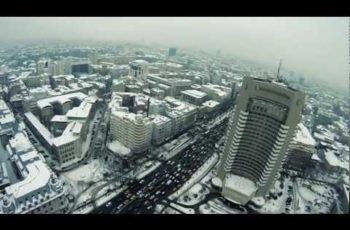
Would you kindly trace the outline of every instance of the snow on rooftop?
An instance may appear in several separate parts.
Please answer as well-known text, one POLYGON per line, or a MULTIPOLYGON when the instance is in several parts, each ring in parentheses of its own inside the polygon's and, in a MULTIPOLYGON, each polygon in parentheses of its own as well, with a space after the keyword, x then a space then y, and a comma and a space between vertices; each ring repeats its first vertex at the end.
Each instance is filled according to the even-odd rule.
POLYGON ((207 100, 209 101, 205 101, 205 102, 201 104, 204 106, 211 108, 213 108, 219 105, 220 103, 216 101, 212 100, 207 100))
POLYGON ((24 196, 31 192, 37 191, 37 190, 46 186, 50 178, 51 173, 47 166, 44 162, 40 159, 38 154, 30 142, 27 138, 23 133, 17 133, 14 138, 9 141, 10 146, 12 146, 15 150, 15 154, 16 152, 24 163, 25 161, 24 165, 28 171, 28 173, 24 180, 20 181, 5 188, 6 194, 12 194, 14 197, 16 199, 24 196))
POLYGON ((316 143, 314 139, 309 131, 305 126, 304 124, 300 123, 298 125, 298 130, 296 134, 295 141, 301 143, 302 143, 306 145, 315 146, 316 143))
POLYGON ((12 138, 9 141, 10 146, 16 150, 16 152, 23 152, 27 151, 31 149, 33 149, 33 147, 32 145, 25 135, 21 132, 19 132, 12 138))
POLYGON ((68 121, 67 116, 63 115, 55 115, 51 120, 51 122, 67 122, 68 121))
POLYGON ((50 145, 52 145, 52 140, 53 136, 49 131, 38 119, 38 118, 33 115, 33 113, 29 112, 28 112, 24 114, 25 116, 35 128, 46 141, 50 145))
POLYGON ((116 140, 115 140, 112 142, 108 143, 107 147, 115 153, 120 154, 118 155, 126 156, 130 155, 131 151, 131 150, 123 145, 123 144, 116 140))
POLYGON ((161 124, 169 121, 171 120, 167 117, 157 114, 158 115, 150 115, 149 118, 153 120, 151 121, 155 124, 161 124))
POLYGON ((318 157, 317 153, 315 153, 313 154, 311 159, 314 160, 319 161, 320 163, 321 159, 318 157))
POLYGON ((41 108, 43 108, 55 102, 67 101, 67 100, 71 99, 76 98, 82 101, 84 98, 89 97, 83 93, 79 92, 75 92, 77 93, 73 93, 62 95, 57 96, 48 98, 42 99, 37 102, 37 105, 41 108))
POLYGON ((248 197, 249 197, 254 193, 256 192, 257 188, 256 184, 250 180, 246 178, 239 176, 231 174, 227 174, 224 180, 224 187, 227 187, 235 191, 248 197))
POLYGON ((63 132, 62 135, 53 139, 53 145, 57 146, 61 146, 70 142, 75 141, 80 138, 80 134, 82 129, 82 124, 78 122, 72 122, 70 123, 69 123, 63 132))
POLYGON ((135 60, 131 62, 130 61, 130 65, 144 65, 148 64, 148 62, 144 60, 135 60))
POLYGON ((344 168, 345 169, 349 171, 349 163, 342 160, 337 157, 334 153, 334 151, 330 151, 330 150, 324 153, 326 161, 327 161, 329 165, 336 167, 344 168))
POLYGON ((24 196, 31 192, 37 191, 37 190, 46 186, 50 178, 51 174, 46 165, 41 161, 35 161, 34 163, 27 165, 27 168, 29 172, 28 176, 23 180, 19 182, 5 188, 6 193, 9 194, 13 194, 14 198, 16 199, 24 196))
POLYGON ((83 101, 80 105, 79 107, 75 107, 70 110, 66 113, 66 116, 69 118, 85 118, 85 119, 89 116, 91 108, 92 108, 92 104, 85 101, 83 101))
POLYGON ((203 92, 196 90, 185 90, 183 91, 182 92, 182 93, 187 95, 190 96, 197 98, 202 98, 208 95, 204 92, 203 92))

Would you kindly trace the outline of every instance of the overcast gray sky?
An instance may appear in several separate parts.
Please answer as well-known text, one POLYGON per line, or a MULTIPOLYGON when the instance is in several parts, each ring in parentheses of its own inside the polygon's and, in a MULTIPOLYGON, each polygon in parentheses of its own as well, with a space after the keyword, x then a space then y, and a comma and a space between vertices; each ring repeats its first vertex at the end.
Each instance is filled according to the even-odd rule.
POLYGON ((147 42, 158 43, 163 45, 212 51, 220 49, 223 54, 229 54, 247 59, 269 63, 277 66, 280 58, 282 58, 284 65, 290 69, 303 73, 307 78, 322 79, 332 87, 348 88, 349 72, 349 31, 348 18, 309 18, 305 17, 301 18, 252 18, 248 17, 238 18, 227 18, 223 17, 213 18, 164 18, 160 17, 152 18, 66 18, 22 18, 0 18, 0 42, 7 42, 31 40, 77 40, 84 39, 114 41, 147 42))

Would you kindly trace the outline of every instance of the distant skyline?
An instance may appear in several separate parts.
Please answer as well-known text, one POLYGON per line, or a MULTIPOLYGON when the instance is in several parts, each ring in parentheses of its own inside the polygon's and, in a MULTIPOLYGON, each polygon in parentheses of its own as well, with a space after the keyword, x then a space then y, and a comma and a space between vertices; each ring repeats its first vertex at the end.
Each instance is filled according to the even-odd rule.
POLYGON ((330 88, 348 89, 349 71, 349 31, 348 26, 349 19, 336 17, 329 18, 309 17, 290 18, 286 17, 279 18, 271 17, 240 17, 236 18, 222 17, 211 18, 203 17, 180 18, 166 17, 145 18, 141 17, 132 18, 128 17, 116 18, 97 17, 85 18, 51 17, 47 18, 25 17, 2 17, 0 21, 0 29, 1 33, 0 42, 14 44, 29 41, 109 41, 127 41, 147 44, 152 43, 172 47, 202 50, 212 52, 221 49, 221 54, 263 63, 271 66, 278 65, 279 59, 283 59, 284 67, 304 75, 306 79, 324 81, 330 88))

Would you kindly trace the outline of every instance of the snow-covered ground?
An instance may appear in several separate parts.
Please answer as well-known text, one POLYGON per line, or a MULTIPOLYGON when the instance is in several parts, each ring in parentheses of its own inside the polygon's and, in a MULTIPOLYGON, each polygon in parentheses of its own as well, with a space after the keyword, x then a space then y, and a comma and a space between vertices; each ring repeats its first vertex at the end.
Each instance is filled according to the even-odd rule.
POLYGON ((206 195, 210 192, 207 188, 202 185, 198 183, 197 183, 186 192, 178 198, 177 202, 180 204, 189 205, 193 205, 197 204, 203 200, 205 199, 206 195))
POLYGON ((243 212, 239 210, 231 208, 227 206, 217 199, 212 200, 214 201, 210 201, 207 203, 212 210, 217 213, 232 214, 239 214, 246 213, 246 210, 243 211, 243 212))
POLYGON ((93 205, 92 204, 88 204, 90 205, 85 206, 74 211, 72 214, 86 214, 90 213, 93 209, 93 205))
POLYGON ((326 184, 324 184, 299 178, 296 181, 296 188, 297 193, 296 194, 298 201, 298 208, 295 213, 316 213, 314 214, 323 213, 329 213, 331 208, 334 203, 338 198, 338 194, 334 188, 326 184))
POLYGON ((161 212, 164 214, 182 214, 180 212, 172 208, 168 207, 166 208, 161 212))
POLYGON ((256 210, 261 213, 272 214, 280 214, 284 212, 285 212, 286 204, 286 200, 289 196, 288 192, 288 188, 289 186, 293 186, 293 183, 289 177, 283 180, 283 189, 281 189, 281 179, 277 180, 274 187, 271 198, 265 198, 265 202, 261 208, 256 210), (276 199, 273 198, 275 197, 276 199))
POLYGON ((224 205, 219 203, 218 201, 214 202, 213 201, 209 201, 209 202, 200 206, 199 207, 199 213, 202 214, 241 214, 242 212, 230 208, 224 205))
POLYGON ((155 208, 154 214, 159 214, 163 212, 165 206, 161 204, 157 204, 155 208))
POLYGON ((98 160, 93 160, 88 164, 79 166, 79 167, 70 171, 60 174, 63 176, 69 179, 70 181, 75 182, 83 182, 87 183, 97 181, 103 179, 103 174, 105 171, 103 166, 102 168, 102 162, 98 160))
POLYGON ((93 160, 86 165, 85 164, 78 167, 70 171, 60 174, 60 179, 64 182, 69 193, 76 197, 76 207, 91 199, 91 193, 96 187, 101 185, 104 181, 103 174, 108 170, 104 167, 102 162, 98 160, 93 160))
POLYGON ((181 188, 174 193, 169 196, 169 200, 170 198, 172 200, 177 198, 185 192, 195 184, 201 180, 212 168, 217 162, 218 160, 218 154, 213 154, 213 156, 208 159, 208 161, 203 164, 191 177, 181 188))
POLYGON ((195 214, 195 213, 194 209, 188 208, 186 208, 182 206, 178 205, 174 203, 171 203, 170 206, 174 208, 176 210, 178 210, 185 214, 195 214))
POLYGON ((153 171, 161 165, 161 162, 157 161, 147 161, 134 173, 136 179, 139 180, 141 179, 153 171), (147 167, 148 166, 150 167, 147 167))

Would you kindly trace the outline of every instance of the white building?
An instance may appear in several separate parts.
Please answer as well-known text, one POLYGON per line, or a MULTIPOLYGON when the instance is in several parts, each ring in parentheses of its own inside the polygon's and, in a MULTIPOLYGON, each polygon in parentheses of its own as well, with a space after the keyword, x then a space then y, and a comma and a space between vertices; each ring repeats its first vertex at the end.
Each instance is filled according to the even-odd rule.
POLYGON ((218 85, 211 84, 201 85, 201 91, 202 91, 208 94, 209 97, 213 100, 220 102, 220 103, 227 99, 229 99, 231 96, 232 89, 231 88, 218 85))
POLYGON ((64 187, 57 177, 44 162, 44 160, 37 152, 30 142, 25 134, 20 132, 16 134, 14 138, 10 140, 6 150, 10 153, 11 158, 20 175, 23 179, 4 188, 5 193, 0 195, 0 213, 22 214, 27 213, 59 213, 67 204, 64 187))
POLYGON ((172 119, 172 131, 174 135, 175 135, 184 131, 192 126, 196 120, 197 116, 197 107, 194 105, 189 104, 180 100, 178 100, 172 97, 166 97, 165 100, 170 106, 168 107, 166 112, 165 115, 166 116, 172 119))
POLYGON ((52 144, 54 152, 58 157, 58 160, 62 168, 63 167, 67 167, 81 159, 82 149, 82 140, 81 136, 82 130, 82 124, 78 122, 72 122, 68 124, 68 125, 60 137, 54 138, 52 144))
POLYGON ((143 60, 136 60, 129 63, 130 69, 129 75, 134 77, 139 80, 146 80, 146 78, 148 74, 148 67, 149 63, 147 61, 143 60))
POLYGON ((160 100, 153 98, 150 99, 149 110, 149 115, 156 114, 165 115, 165 113, 168 107, 169 107, 167 103, 163 100, 160 100))
POLYGON ((81 92, 59 96, 41 100, 37 102, 41 112, 41 116, 49 114, 50 115, 45 117, 44 121, 48 122, 52 125, 53 133, 52 133, 38 120, 39 119, 30 112, 25 113, 25 121, 27 125, 33 133, 49 152, 56 155, 60 165, 60 167, 67 167, 77 162, 83 157, 82 144, 86 139, 87 134, 89 131, 89 122, 94 112, 94 106, 97 100, 97 97, 89 97, 81 92), (63 115, 55 115, 54 117, 52 104, 57 104, 63 115), (79 106, 70 108, 77 103, 80 103, 79 106), (49 112, 44 114, 45 111, 49 112))
POLYGON ((9 139, 17 132, 18 126, 15 118, 13 114, 5 102, 6 101, 0 100, 0 140, 2 144, 6 144, 9 139))
POLYGON ((196 90, 186 90, 181 92, 182 96, 182 99, 189 102, 190 103, 199 106, 204 102, 207 100, 207 93, 196 90))
POLYGON ((125 85, 123 81, 123 80, 118 79, 114 79, 112 82, 112 84, 111 91, 116 92, 124 92, 125 90, 125 85))
POLYGON ((142 152, 148 150, 151 144, 152 130, 152 123, 149 119, 140 114, 135 114, 124 111, 117 110, 112 108, 111 114, 110 125, 111 135, 113 140, 117 140, 132 151, 136 153, 142 152))
POLYGON ((172 120, 167 117, 160 115, 150 115, 149 117, 151 120, 153 124, 152 139, 152 143, 156 145, 158 145, 168 140, 173 136, 172 127, 172 120))

